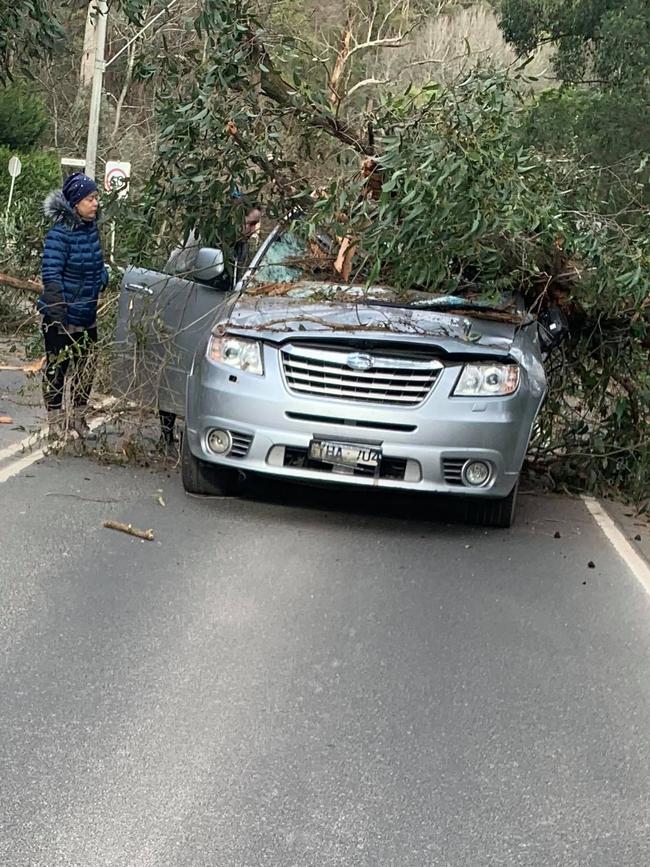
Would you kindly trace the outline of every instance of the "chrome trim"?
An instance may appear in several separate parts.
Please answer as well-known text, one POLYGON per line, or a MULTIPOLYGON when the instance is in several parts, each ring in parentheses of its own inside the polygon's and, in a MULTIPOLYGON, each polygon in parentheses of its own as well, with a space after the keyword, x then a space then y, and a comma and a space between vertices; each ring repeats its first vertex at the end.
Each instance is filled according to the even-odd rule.
MULTIPOLYGON (((297 355, 301 358, 313 359, 337 364, 344 362, 341 366, 352 372, 350 368, 346 368, 345 361, 350 354, 349 348, 342 347, 340 351, 318 349, 314 347, 305 347, 287 344, 282 347, 283 354, 297 355)), ((373 369, 384 367, 406 369, 439 370, 444 366, 437 358, 426 361, 421 361, 396 357, 380 356, 373 355, 373 369)))
POLYGON ((374 356, 372 367, 369 371, 352 370, 346 365, 350 353, 348 347, 342 347, 341 351, 289 344, 280 349, 282 373, 285 385, 290 392, 301 395, 322 396, 357 402, 406 406, 418 406, 424 402, 433 388, 444 365, 437 359, 423 360, 384 356, 374 356))

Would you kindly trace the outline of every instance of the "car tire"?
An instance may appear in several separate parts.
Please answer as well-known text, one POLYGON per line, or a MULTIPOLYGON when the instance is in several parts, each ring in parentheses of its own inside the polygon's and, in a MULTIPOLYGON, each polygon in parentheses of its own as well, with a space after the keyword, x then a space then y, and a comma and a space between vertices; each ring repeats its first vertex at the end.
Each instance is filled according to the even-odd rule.
POLYGON ((217 496, 226 497, 233 496, 237 493, 239 484, 239 475, 236 470, 226 467, 218 467, 197 458, 191 452, 187 435, 183 435, 181 450, 181 471, 183 487, 186 493, 207 496, 217 496))
POLYGON ((482 526, 498 528, 510 528, 513 524, 515 519, 519 481, 517 481, 509 495, 503 498, 494 499, 472 498, 467 498, 465 504, 465 512, 464 517, 466 522, 482 526))

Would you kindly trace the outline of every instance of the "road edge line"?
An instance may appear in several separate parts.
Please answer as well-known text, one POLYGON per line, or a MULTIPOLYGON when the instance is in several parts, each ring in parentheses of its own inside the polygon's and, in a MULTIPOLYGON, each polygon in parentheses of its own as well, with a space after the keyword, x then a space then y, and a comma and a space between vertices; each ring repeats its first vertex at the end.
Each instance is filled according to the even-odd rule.
POLYGON ((12 458, 21 453, 25 453, 32 448, 40 443, 48 428, 44 427, 33 433, 27 437, 0 450, 0 464, 12 458))
MULTIPOLYGON (((25 469, 52 453, 46 447, 42 446, 36 450, 32 450, 25 452, 16 460, 9 462, 5 467, 0 466, 0 485, 17 475, 25 469)), ((89 428, 93 430, 105 423, 109 416, 103 415, 93 418, 88 424, 89 428)), ((38 445, 44 441, 49 428, 45 427, 38 432, 36 441, 32 445, 38 445)), ((18 446, 22 444, 16 444, 16 450, 14 456, 20 453, 18 446)))
POLYGON ((602 503, 595 498, 583 495, 581 498, 594 520, 617 553, 650 597, 650 565, 643 556, 633 547, 617 524, 607 511, 602 503))

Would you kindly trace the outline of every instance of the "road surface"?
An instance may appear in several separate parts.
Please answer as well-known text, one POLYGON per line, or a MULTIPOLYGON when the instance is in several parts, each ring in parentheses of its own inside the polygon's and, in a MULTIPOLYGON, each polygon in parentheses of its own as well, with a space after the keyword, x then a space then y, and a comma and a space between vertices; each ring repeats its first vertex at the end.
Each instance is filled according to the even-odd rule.
POLYGON ((450 524, 429 501, 313 494, 301 489, 274 488, 237 500, 187 498, 175 472, 102 467, 85 459, 49 457, 0 482, 0 680, 0 864, 10 867, 380 867, 512 867, 643 867, 649 863, 650 597, 579 500, 530 496, 522 498, 519 524, 513 531, 487 531, 450 524), (155 542, 141 541, 101 527, 107 517, 155 530, 155 542))

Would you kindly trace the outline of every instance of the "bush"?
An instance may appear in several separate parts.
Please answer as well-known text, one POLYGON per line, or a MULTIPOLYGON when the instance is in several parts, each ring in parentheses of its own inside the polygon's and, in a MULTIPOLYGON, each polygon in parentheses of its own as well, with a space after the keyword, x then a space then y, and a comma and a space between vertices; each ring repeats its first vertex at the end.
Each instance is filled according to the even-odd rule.
POLYGON ((20 82, 0 90, 0 145, 5 145, 18 149, 28 149, 32 147, 38 142, 48 123, 47 109, 44 100, 24 83, 20 82))
MULTIPOLYGON (((37 151, 30 153, 17 153, 22 162, 22 172, 15 182, 13 203, 5 230, 4 219, 0 221, 0 268, 16 274, 23 273, 31 275, 38 272, 45 222, 41 206, 47 193, 61 185, 61 175, 57 156, 47 152, 37 151)), ((9 159, 16 152, 7 147, 0 147, 0 213, 4 216, 9 193, 11 179, 6 169, 9 159)))
POLYGON ((11 179, 7 171, 8 160, 15 155, 21 159, 22 165, 22 171, 15 184, 14 191, 14 201, 24 203, 34 202, 39 211, 46 194, 61 185, 62 179, 59 161, 55 154, 44 151, 36 151, 28 153, 13 150, 6 146, 0 146, 0 198, 6 205, 11 179))
POLYGON ((643 94, 632 92, 625 94, 575 88, 544 90, 527 107, 522 131, 526 142, 551 153, 570 153, 579 157, 584 156, 603 165, 611 165, 647 149, 650 138, 650 123, 647 98, 643 94))

